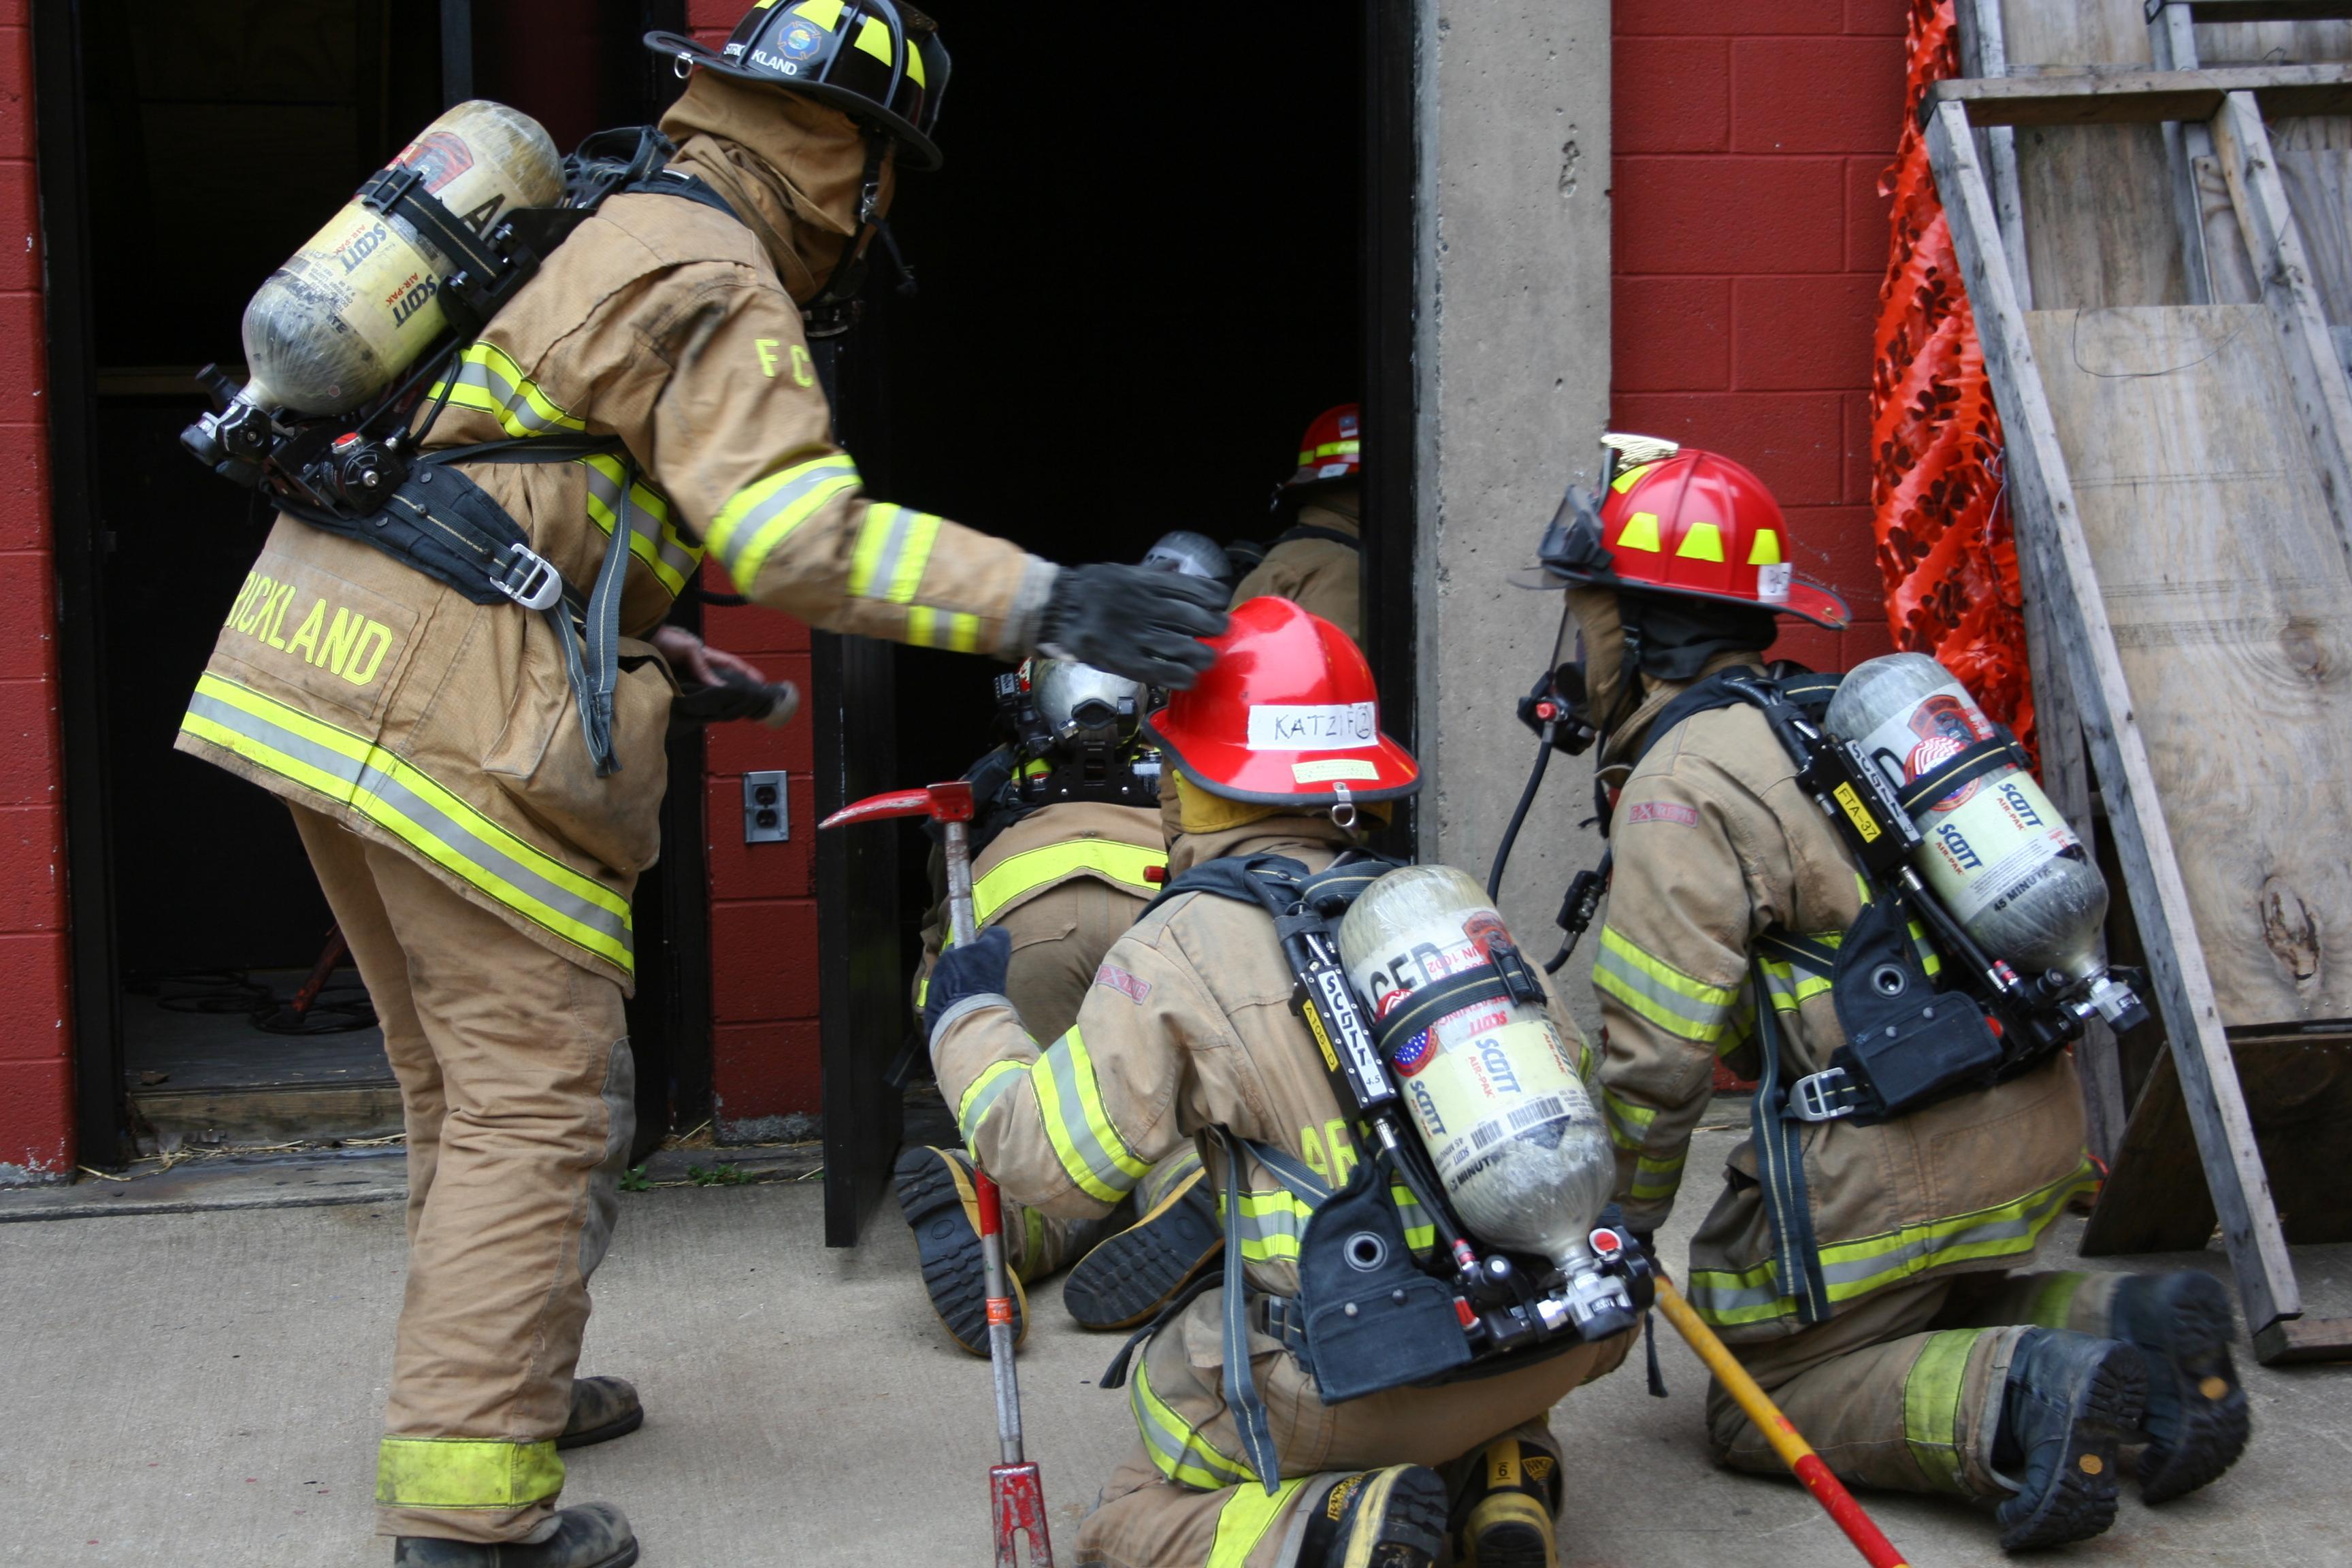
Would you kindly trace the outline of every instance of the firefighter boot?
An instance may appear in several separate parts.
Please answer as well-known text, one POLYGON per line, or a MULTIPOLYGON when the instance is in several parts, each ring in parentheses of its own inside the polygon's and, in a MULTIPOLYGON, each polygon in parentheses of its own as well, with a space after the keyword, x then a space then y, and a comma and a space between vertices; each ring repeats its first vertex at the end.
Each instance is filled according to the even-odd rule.
POLYGON ((1097 1245, 1073 1268, 1063 1290, 1065 1307, 1080 1325, 1092 1330, 1125 1330, 1150 1321, 1177 1291, 1217 1257, 1223 1241, 1215 1203, 1196 1149, 1188 1147, 1157 1164, 1144 1178, 1135 1197, 1141 1218, 1097 1245))
POLYGON ((428 1537, 400 1537, 395 1541, 394 1568, 629 1568, 639 1561, 638 1544, 622 1511, 610 1504, 594 1503, 562 1509, 554 1517, 553 1533, 536 1542, 477 1543, 428 1537))
POLYGON ((1464 1568, 1555 1568, 1558 1560, 1554 1522, 1560 1500, 1561 1482, 1556 1457, 1533 1444, 1505 1436, 1486 1445, 1452 1507, 1450 1521, 1455 1542, 1454 1562, 1464 1568))
POLYGON ((1329 1489, 1308 1521, 1295 1561, 1298 1568, 1432 1568, 1444 1549, 1447 1501, 1444 1483, 1435 1471, 1421 1466, 1397 1466, 1343 1477, 1329 1489))
POLYGON ((2097 1536, 2112 1524, 2117 1507, 2116 1454, 2122 1439, 2141 1420, 2147 1384, 2147 1360, 2136 1347, 2116 1341, 2062 1331, 2024 1329, 2011 1354, 1993 1457, 1994 1469, 2014 1479, 2018 1491, 1997 1509, 2003 1550, 2014 1552, 2054 1545, 2097 1536))
POLYGON ((563 1449, 596 1445, 634 1432, 644 1423, 643 1406, 634 1384, 615 1376, 575 1377, 572 1389, 570 1415, 562 1433, 556 1438, 556 1447, 563 1449))
MULTIPOLYGON (((959 1347, 974 1356, 988 1356, 986 1295, 978 1204, 968 1159, 962 1152, 925 1146, 907 1149, 895 1167, 896 1189, 903 1215, 916 1235, 923 1280, 934 1311, 959 1347)), ((1004 1226, 1015 1346, 1026 1338, 1026 1298, 1019 1275, 1011 1270, 1013 1226, 1004 1226)))
POLYGON ((2236 1376, 2229 1347, 2234 1325, 2227 1294, 2219 1283, 2201 1272, 2183 1271, 2129 1278, 2118 1286, 2110 1310, 2109 1333, 2140 1349, 2148 1360, 2148 1388, 2143 1428, 2148 1442, 2138 1461, 2138 1476, 2143 1501, 2160 1504, 2216 1480, 2235 1461, 2249 1440, 2249 1395, 2236 1376))

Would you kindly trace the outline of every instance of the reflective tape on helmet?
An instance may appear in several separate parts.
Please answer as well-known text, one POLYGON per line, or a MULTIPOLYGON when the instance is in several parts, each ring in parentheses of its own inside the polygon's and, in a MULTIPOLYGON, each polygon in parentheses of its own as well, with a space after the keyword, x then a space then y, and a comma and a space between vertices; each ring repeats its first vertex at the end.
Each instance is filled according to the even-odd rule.
POLYGON ((770 556, 798 526, 835 499, 855 491, 863 481, 848 454, 835 452, 792 465, 737 492, 717 514, 706 534, 706 544, 726 568, 739 588, 749 593, 770 556))
POLYGON ((457 374, 446 382, 436 382, 429 395, 436 399, 445 395, 449 405, 491 414, 511 437, 534 437, 560 431, 582 432, 586 425, 552 401, 524 374, 517 362, 493 343, 477 341, 460 354, 457 374))
POLYGON ((434 863, 541 928, 624 971, 633 973, 633 931, 629 900, 519 837, 409 763, 378 745, 209 671, 201 678, 181 727, 184 732, 225 749, 374 823, 434 863))
POLYGON ((381 1440, 375 1500, 381 1506, 419 1509, 509 1510, 560 1495, 566 1472, 552 1439, 527 1444, 474 1439, 386 1437, 381 1440))
POLYGON ((1047 1137, 1058 1162, 1076 1187, 1102 1202, 1115 1203, 1126 1196, 1150 1170, 1149 1163, 1138 1158, 1120 1137, 1104 1106, 1092 1060, 1078 1028, 1074 1026, 1045 1051, 1030 1073, 1047 1137))
POLYGON ((1036 890, 1073 876, 1090 873, 1149 900, 1162 890, 1150 875, 1156 869, 1164 872, 1169 861, 1165 851, 1108 839, 1077 838, 1009 856, 973 883, 974 921, 984 925, 1001 911, 1036 890))
MULTIPOLYGON (((1950 1218, 1908 1225, 1895 1230, 1821 1247, 1821 1260, 1832 1303, 1854 1300, 1937 1268, 2030 1252, 2074 1194, 2096 1184, 2096 1170, 2084 1159, 2074 1173, 2011 1202, 1950 1218)), ((1695 1310, 1712 1325, 1734 1327, 1794 1315, 1795 1301, 1779 1291, 1777 1264, 1769 1258, 1738 1271, 1692 1269, 1686 1295, 1695 1310)))

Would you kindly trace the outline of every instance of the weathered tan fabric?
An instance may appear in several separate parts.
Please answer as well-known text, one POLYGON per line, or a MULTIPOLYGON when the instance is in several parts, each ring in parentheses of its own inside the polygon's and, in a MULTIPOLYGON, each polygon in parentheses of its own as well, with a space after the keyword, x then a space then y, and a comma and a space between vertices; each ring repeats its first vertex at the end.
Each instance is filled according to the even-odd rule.
MULTIPOLYGON (((1255 597, 1272 596, 1286 598, 1342 629, 1351 639, 1361 640, 1360 547, 1317 538, 1277 542, 1236 588, 1231 604, 1236 606, 1255 597)), ((1301 506, 1297 523, 1328 529, 1354 539, 1360 536, 1358 501, 1353 491, 1320 497, 1301 506)))
POLYGON ((402 1091, 407 1136, 409 1267, 388 1396, 378 1493, 378 1531, 489 1542, 522 1539, 552 1514, 564 1470, 552 1447, 569 1415, 572 1383, 589 1309, 587 1283, 610 1244, 618 1188, 635 1128, 634 1072, 619 986, 610 978, 558 958, 426 874, 411 858, 298 806, 295 822, 383 1023, 388 1054, 402 1091))
MULTIPOLYGON (((1664 1219, 1680 1185, 1691 1132, 1708 1103, 1715 1059, 1748 1045, 1754 1019, 1749 944, 1769 927, 1834 940, 1859 914, 1864 889, 1835 831, 1794 781, 1794 765, 1758 710, 1740 705, 1696 715, 1667 732, 1633 772, 1613 815, 1614 879, 1594 968, 1604 1020, 1603 1109, 1619 1148, 1620 1191, 1636 1229, 1654 1229, 1664 1219)), ((1997 1089, 1945 1101, 1883 1126, 1836 1121, 1804 1131, 1805 1174, 1832 1301, 1843 1312, 1879 1290, 1960 1271, 2000 1268, 2031 1256, 2042 1231, 2086 1179, 2080 1100, 2070 1059, 2063 1056, 1997 1089)), ((1693 1242, 1688 1295, 1732 1342, 1768 1340, 1797 1331, 1792 1304, 1780 1291, 1751 1147, 1744 1141, 1729 1157, 1726 1184, 1693 1242)), ((1843 1039, 1827 979, 1767 967, 1788 1079, 1822 1068, 1843 1039)))
MULTIPOLYGON (((852 459, 838 447, 780 257, 803 241, 824 252, 789 282, 820 279, 839 250, 807 237, 843 226, 842 169, 854 187, 860 140, 844 115, 779 93, 762 93, 761 115, 735 104, 703 117, 744 137, 731 142, 691 125, 678 167, 709 178, 752 226, 692 201, 651 194, 614 197, 562 247, 470 347, 428 446, 578 434, 617 438, 618 455, 553 463, 469 463, 466 470, 524 527, 536 549, 585 592, 626 502, 633 552, 622 629, 641 637, 657 625, 707 548, 752 599, 832 630, 1014 657, 1029 645, 1055 569, 1014 546, 920 512, 869 500, 852 459)), ((453 889, 562 956, 629 984, 634 962, 627 901, 636 876, 656 855, 671 682, 649 646, 627 643, 614 731, 622 772, 594 777, 554 633, 541 616, 511 605, 478 606, 388 556, 281 517, 225 626, 177 744, 409 855, 453 889)), ((701 72, 688 97, 699 105, 720 79, 701 72)))
MULTIPOLYGON (((1079 1218, 1107 1214, 1161 1161, 1216 1126, 1285 1150, 1337 1184, 1353 1169, 1359 1155, 1307 1028, 1288 1007, 1294 982, 1264 912, 1230 900, 1188 892, 1162 903, 1111 947, 1071 1029, 1042 1045, 1002 998, 970 998, 950 1010, 933 1038, 935 1072, 971 1147, 1009 1194, 1054 1215, 1079 1218)), ((1131 1384, 1131 1403, 1155 1473, 1214 1500, 1196 1505, 1147 1492, 1129 1509, 1106 1504, 1080 1528, 1079 1561, 1139 1564, 1208 1562, 1199 1542, 1246 1525, 1252 1542, 1279 1541, 1307 1489, 1292 1488, 1269 1512, 1262 1489, 1244 1485, 1240 1448, 1220 1390, 1222 1288, 1204 1294, 1151 1342, 1131 1384), (1229 1505, 1244 1510, 1224 1523, 1213 1516, 1229 1505)), ((1254 1334, 1251 1361, 1270 1411, 1282 1474, 1294 1479, 1394 1462, 1443 1463, 1544 1412, 1580 1383, 1622 1359, 1622 1339, 1507 1373, 1437 1389, 1406 1389, 1329 1407, 1276 1341, 1254 1334)), ((1295 1294, 1301 1214, 1270 1173, 1244 1156, 1244 1277, 1252 1291, 1295 1294)), ((1283 854, 1320 868, 1351 838, 1322 816, 1290 815, 1210 837, 1181 836, 1171 850, 1171 873, 1225 854, 1283 854)), ((1580 1037, 1555 996, 1554 1014, 1567 1038, 1580 1037)), ((1225 1188, 1222 1156, 1208 1159, 1213 1184, 1225 1188)), ((1121 1476, 1140 1487, 1148 1479, 1131 1466, 1121 1476)))

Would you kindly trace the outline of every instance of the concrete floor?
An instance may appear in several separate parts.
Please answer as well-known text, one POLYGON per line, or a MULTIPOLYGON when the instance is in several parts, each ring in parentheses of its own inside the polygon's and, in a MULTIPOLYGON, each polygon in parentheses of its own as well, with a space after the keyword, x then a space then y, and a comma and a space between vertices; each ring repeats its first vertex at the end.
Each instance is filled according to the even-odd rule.
MULTIPOLYGON (((0 1562, 50 1565, 256 1564, 289 1568, 384 1563, 389 1544, 369 1538, 373 1441, 401 1285, 398 1207, 363 1205, 0 1225, 0 1562)), ((994 1448, 985 1367, 950 1349, 926 1309, 906 1228, 886 1209, 855 1251, 823 1248, 816 1183, 628 1194, 620 1241, 601 1276, 585 1368, 635 1377, 652 1412, 641 1434, 570 1457, 572 1498, 614 1500, 636 1523, 649 1568, 986 1563, 984 1476, 994 1448)), ((1792 1484, 1717 1472, 1705 1459, 1697 1425, 1704 1382, 1686 1351, 1666 1344, 1667 1402, 1645 1397, 1637 1363, 1570 1400, 1555 1421, 1570 1451, 1562 1561, 1572 1568, 1764 1568, 1859 1562, 1792 1484)), ((2258 1422, 2250 1457, 2215 1489, 2153 1512, 2127 1500, 2116 1531, 2062 1557, 2079 1563, 2352 1563, 2352 1367, 2250 1371, 2258 1422)), ((1033 1454, 1042 1461, 1065 1568, 1082 1507, 1133 1440, 1124 1399, 1092 1386, 1117 1342, 1072 1329, 1047 1287, 1022 1365, 1033 1454)), ((1929 1500, 1878 1497, 1869 1506, 1919 1568, 2000 1563, 1986 1523, 1963 1508, 1929 1500)), ((2315 1312, 2352 1312, 2352 1247, 2299 1252, 2315 1312)), ((1729 1135, 1708 1133, 1693 1166, 1705 1169, 1729 1135)))

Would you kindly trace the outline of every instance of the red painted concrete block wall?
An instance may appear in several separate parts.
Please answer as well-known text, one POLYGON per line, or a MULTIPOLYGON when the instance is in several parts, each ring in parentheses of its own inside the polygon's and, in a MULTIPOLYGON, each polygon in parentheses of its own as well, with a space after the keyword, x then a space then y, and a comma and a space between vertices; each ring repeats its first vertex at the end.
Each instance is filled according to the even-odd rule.
POLYGON ((0 1184, 64 1178, 74 1170, 72 1065, 69 1026, 53 574, 47 480, 46 374, 36 167, 32 160, 32 62, 25 5, 0 4, 0 603, 10 607, 0 622, 0 1184))
POLYGON ((1887 248, 1887 205, 1875 190, 1901 129, 1903 0, 1747 0, 1706 6, 1678 0, 1617 0, 1613 32, 1613 426, 1717 448, 1754 468, 1776 492, 1800 543, 1799 570, 1833 584, 1854 610, 1855 625, 1841 635, 1794 625, 1775 652, 1822 668, 1843 668, 1890 648, 1868 510, 1867 415, 1872 323, 1887 248))

